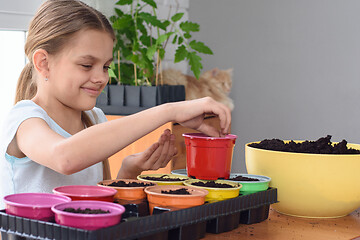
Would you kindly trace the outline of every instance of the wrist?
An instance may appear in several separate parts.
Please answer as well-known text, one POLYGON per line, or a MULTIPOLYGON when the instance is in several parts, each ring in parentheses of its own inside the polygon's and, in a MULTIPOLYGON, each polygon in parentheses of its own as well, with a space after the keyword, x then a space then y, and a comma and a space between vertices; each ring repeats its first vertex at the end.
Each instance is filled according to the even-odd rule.
POLYGON ((119 171, 118 174, 117 178, 120 179, 137 179, 137 176, 141 174, 142 170, 140 169, 132 169, 131 172, 128 168, 127 170, 122 166, 119 171))
POLYGON ((175 106, 175 103, 168 103, 160 105, 161 106, 165 109, 163 109, 164 113, 163 116, 165 116, 168 118, 164 121, 169 122, 176 122, 176 111, 174 110, 175 106))

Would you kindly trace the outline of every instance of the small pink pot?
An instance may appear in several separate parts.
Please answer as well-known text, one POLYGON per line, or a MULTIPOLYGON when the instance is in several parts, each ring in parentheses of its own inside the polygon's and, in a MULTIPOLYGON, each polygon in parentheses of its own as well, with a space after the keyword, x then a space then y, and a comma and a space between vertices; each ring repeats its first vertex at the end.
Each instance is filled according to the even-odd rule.
POLYGON ((55 219, 56 223, 66 226, 84 229, 89 230, 95 230, 101 228, 112 226, 120 223, 122 214, 125 212, 125 208, 122 205, 108 202, 100 201, 72 201, 72 202, 57 204, 50 209, 55 213, 55 219), (106 211, 110 211, 110 213, 96 214, 88 214, 74 213, 63 211, 65 208, 84 209, 88 208, 93 209, 100 209, 106 211))
POLYGON ((45 221, 52 221, 54 218, 54 214, 51 209, 52 206, 61 203, 71 202, 71 198, 54 194, 48 193, 18 193, 9 195, 4 197, 5 209, 6 213, 12 215, 33 219, 45 221))
POLYGON ((102 201, 113 202, 115 194, 117 193, 116 189, 109 188, 100 186, 84 185, 67 185, 69 186, 65 186, 57 187, 53 189, 53 193, 70 197, 73 201, 80 200, 95 200, 102 201))

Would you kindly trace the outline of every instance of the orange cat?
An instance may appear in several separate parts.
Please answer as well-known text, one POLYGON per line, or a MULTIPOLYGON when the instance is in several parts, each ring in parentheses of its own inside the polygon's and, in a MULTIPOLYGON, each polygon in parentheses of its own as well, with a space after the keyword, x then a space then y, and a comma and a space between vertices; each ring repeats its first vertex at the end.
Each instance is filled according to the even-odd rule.
POLYGON ((179 71, 174 69, 168 69, 163 71, 162 74, 163 84, 174 85, 184 85, 186 93, 186 100, 195 99, 204 97, 209 96, 215 100, 224 104, 230 108, 230 110, 233 110, 234 106, 232 99, 227 95, 230 93, 232 85, 232 69, 222 70, 215 68, 205 72, 201 75, 199 80, 192 76, 185 75, 179 71))

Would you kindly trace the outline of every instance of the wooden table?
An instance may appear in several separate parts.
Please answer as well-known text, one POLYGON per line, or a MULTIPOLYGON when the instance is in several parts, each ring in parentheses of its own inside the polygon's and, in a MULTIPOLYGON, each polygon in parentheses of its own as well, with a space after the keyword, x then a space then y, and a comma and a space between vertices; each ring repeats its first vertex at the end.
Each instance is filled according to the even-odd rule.
POLYGON ((214 234, 206 233, 204 240, 217 240, 221 239, 232 240, 244 239, 259 240, 292 240, 290 239, 299 240, 347 240, 352 239, 360 240, 360 208, 349 215, 348 216, 334 219, 316 219, 293 217, 278 213, 270 207, 269 218, 261 223, 246 225, 240 224, 239 227, 229 232, 218 234, 214 234))

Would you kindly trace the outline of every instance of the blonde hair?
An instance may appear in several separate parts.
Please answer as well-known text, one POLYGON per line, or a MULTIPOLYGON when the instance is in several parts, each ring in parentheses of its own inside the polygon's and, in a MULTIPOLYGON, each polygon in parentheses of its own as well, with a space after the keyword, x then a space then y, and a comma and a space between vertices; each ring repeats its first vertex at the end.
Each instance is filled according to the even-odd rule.
MULTIPOLYGON (((56 54, 60 52, 74 34, 79 31, 88 29, 104 31, 110 34, 115 41, 115 34, 108 20, 102 13, 78 0, 46 0, 40 7, 30 23, 28 34, 25 45, 25 53, 29 60, 20 75, 17 85, 15 99, 15 103, 25 99, 30 99, 35 96, 37 89, 36 82, 34 78, 34 67, 32 61, 32 57, 35 51, 39 49, 44 49, 50 54, 56 54)), ((88 116, 83 111, 82 118, 86 126, 91 126, 92 123, 88 116)))

